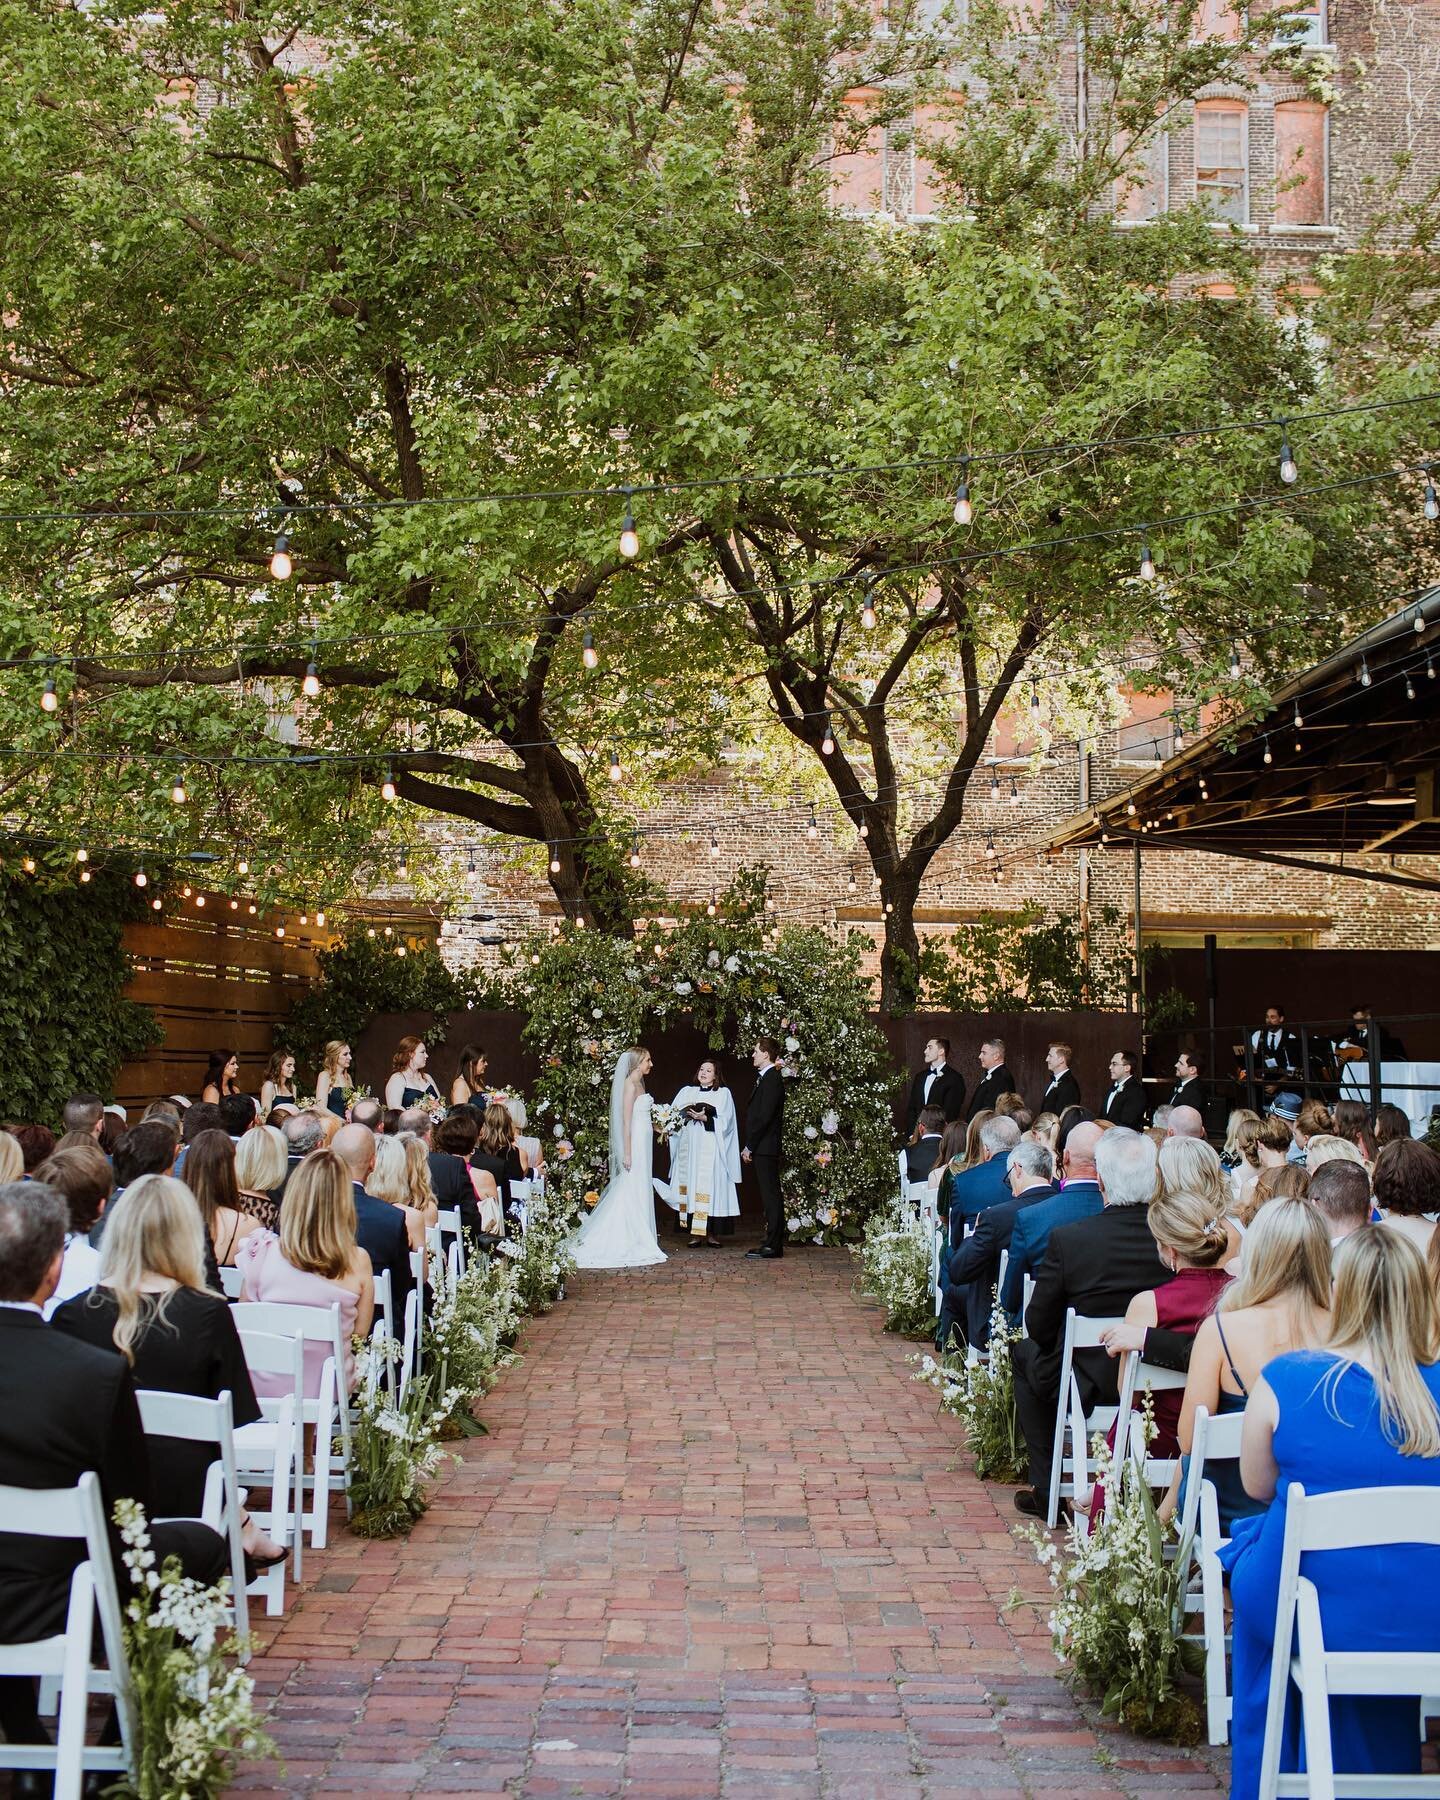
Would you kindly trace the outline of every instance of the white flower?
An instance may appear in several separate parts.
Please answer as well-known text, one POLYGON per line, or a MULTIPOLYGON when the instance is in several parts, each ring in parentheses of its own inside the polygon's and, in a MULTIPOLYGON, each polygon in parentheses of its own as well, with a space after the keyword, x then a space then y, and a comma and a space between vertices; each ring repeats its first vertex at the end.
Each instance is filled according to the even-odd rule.
POLYGON ((718 951, 713 949, 708 953, 707 960, 707 966, 713 969, 719 967, 721 959, 718 951))
POLYGON ((787 1218, 787 1229, 792 1233, 798 1231, 801 1225, 801 1221, 797 1218, 787 1218))
POLYGON ((725 959, 723 966, 727 973, 734 974, 738 972, 741 967, 739 957, 733 954, 725 959))
POLYGON ((592 1019, 599 1020, 603 1018, 603 1009, 599 1007, 593 1007, 591 1010, 592 1019))
POLYGON ((674 991, 680 995, 689 995, 693 990, 692 984, 687 980, 684 980, 674 983, 674 991))
POLYGON ((812 1125, 807 1124, 803 1129, 803 1134, 807 1140, 815 1140, 819 1135, 816 1128, 812 1125))
POLYGON ((553 1136, 557 1139, 562 1139, 565 1135, 565 1128, 563 1123, 557 1121, 553 1127, 553 1136))
POLYGON ((840 1124, 840 1117, 837 1111, 833 1108, 826 1111, 822 1117, 821 1126, 822 1131, 828 1136, 833 1136, 837 1134, 840 1124))
POLYGON ((818 1233, 812 1240, 813 1243, 817 1245, 824 1245, 823 1233, 818 1233))
POLYGON ((784 1041, 786 1052, 792 1055, 800 1049, 800 1039, 788 1035, 784 1041))

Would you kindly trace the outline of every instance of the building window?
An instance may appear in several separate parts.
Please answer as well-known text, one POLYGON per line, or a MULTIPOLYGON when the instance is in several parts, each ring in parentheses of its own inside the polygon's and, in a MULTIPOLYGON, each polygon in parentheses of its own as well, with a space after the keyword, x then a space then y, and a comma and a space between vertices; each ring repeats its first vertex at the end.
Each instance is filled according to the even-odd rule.
POLYGON ((1289 29, 1277 30, 1274 43, 1287 48, 1319 48, 1328 44, 1328 18, 1325 0, 1312 0, 1311 4, 1297 6, 1283 14, 1278 22, 1289 29))
POLYGON ((1197 105, 1195 127, 1196 197, 1212 218, 1239 224, 1248 223, 1247 138, 1247 108, 1231 102, 1206 102, 1197 105))
POLYGON ((1156 129, 1138 150, 1128 152, 1128 171, 1116 184, 1117 215, 1123 220, 1134 222, 1157 218, 1167 210, 1168 166, 1168 133, 1156 129))
POLYGON ((1325 105, 1305 99, 1278 103, 1275 108, 1275 189, 1274 218, 1277 226, 1327 224, 1327 115, 1325 105))

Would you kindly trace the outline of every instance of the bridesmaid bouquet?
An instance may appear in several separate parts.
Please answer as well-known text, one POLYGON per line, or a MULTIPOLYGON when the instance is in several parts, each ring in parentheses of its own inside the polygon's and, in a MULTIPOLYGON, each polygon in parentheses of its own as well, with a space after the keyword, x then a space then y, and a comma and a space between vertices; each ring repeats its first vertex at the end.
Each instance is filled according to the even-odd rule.
POLYGON ((667 1142, 682 1128, 686 1121, 682 1110, 670 1104, 654 1104, 651 1112, 652 1126, 658 1138, 663 1142, 667 1142))

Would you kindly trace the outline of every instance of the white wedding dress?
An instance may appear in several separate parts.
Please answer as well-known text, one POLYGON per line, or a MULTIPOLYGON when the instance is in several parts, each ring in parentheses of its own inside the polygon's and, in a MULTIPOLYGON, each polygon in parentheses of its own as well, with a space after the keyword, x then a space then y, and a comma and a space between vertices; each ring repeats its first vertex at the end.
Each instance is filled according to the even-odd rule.
POLYGON ((649 1266, 667 1261, 657 1239, 652 1181, 652 1151, 651 1096, 642 1090, 634 1101, 631 1119, 631 1167, 626 1171, 619 1155, 613 1156, 612 1165, 617 1171, 592 1213, 584 1222, 572 1243, 575 1260, 579 1269, 604 1270, 649 1266))

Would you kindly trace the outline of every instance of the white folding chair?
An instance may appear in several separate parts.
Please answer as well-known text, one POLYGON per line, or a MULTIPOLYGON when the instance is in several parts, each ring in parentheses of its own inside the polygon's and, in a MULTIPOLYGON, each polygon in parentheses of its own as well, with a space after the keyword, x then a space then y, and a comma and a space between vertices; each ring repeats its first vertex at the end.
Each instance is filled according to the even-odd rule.
POLYGON ((511 1201, 507 1211, 508 1215, 518 1218, 522 1233, 526 1228, 531 1191, 531 1185, 528 1179, 512 1180, 508 1184, 511 1201))
MULTIPOLYGON (((303 1543, 301 1473, 303 1466, 303 1432, 301 1395, 303 1390, 303 1340, 297 1333, 287 1337, 236 1323, 249 1372, 282 1377, 287 1391, 279 1398, 256 1396, 263 1418, 234 1431, 237 1471, 271 1492, 268 1516, 251 1510, 256 1522, 274 1542, 291 1545, 295 1580, 301 1579, 303 1543)), ((248 1591, 266 1595, 267 1613, 273 1616, 284 1610, 284 1564, 263 1571, 248 1591)))
POLYGON ((1084 1410, 1074 1369, 1076 1350, 1101 1348, 1101 1333, 1124 1322, 1118 1318, 1093 1318, 1077 1314, 1074 1308, 1067 1308, 1062 1352, 1046 1524, 1052 1529, 1057 1523, 1060 1499, 1068 1497, 1077 1511, 1087 1505, 1093 1483, 1094 1464, 1089 1441, 1094 1432, 1106 1432, 1118 1415, 1118 1406, 1097 1406, 1087 1415, 1084 1410), (1068 1459, 1071 1472, 1067 1479, 1063 1472, 1068 1459))
POLYGON ((134 1695, 124 1649, 121 1608, 102 1509, 99 1476, 87 1470, 74 1488, 34 1489, 0 1486, 0 1531, 85 1543, 87 1555, 72 1572, 65 1631, 40 1640, 0 1645, 0 1676, 59 1681, 60 1702, 56 1744, 0 1744, 0 1768, 54 1772, 55 1800, 79 1800, 83 1773, 133 1771, 136 1719, 134 1695), (85 1741, 87 1705, 92 1693, 113 1696, 122 1738, 119 1746, 88 1746, 85 1741), (97 1615, 107 1666, 99 1668, 91 1658, 97 1615))
POLYGON ((1208 1742, 1218 1745, 1227 1742, 1233 1706, 1227 1669, 1231 1639, 1225 1628, 1224 1579, 1218 1553, 1228 1540, 1221 1535, 1216 1487, 1204 1471, 1220 1461, 1239 1461, 1244 1413, 1214 1415, 1201 1406, 1195 1413, 1189 1469, 1179 1524, 1180 1545, 1188 1543, 1200 1578, 1199 1596, 1187 1596, 1187 1611, 1199 1610, 1202 1618, 1208 1742))
POLYGON ((902 1197, 906 1194, 909 1182, 908 1167, 905 1148, 901 1148, 897 1153, 899 1193, 902 1197))
POLYGON ((1144 1439, 1143 1418, 1136 1406, 1136 1400, 1146 1392, 1184 1390, 1188 1374, 1144 1362, 1137 1351, 1123 1353, 1119 1389, 1118 1418, 1126 1424, 1116 1432, 1116 1455, 1128 1454, 1140 1465, 1142 1477, 1150 1488, 1168 1489, 1176 1471, 1177 1459, 1152 1456, 1144 1439))
POLYGON ((227 1299, 238 1300, 241 1294, 243 1282, 243 1271, 234 1266, 221 1266, 219 1270, 222 1290, 227 1299))
POLYGON ((1359 1794, 1395 1796, 1440 1796, 1440 1775, 1382 1775, 1339 1772, 1333 1766, 1329 1703, 1332 1696, 1414 1696, 1417 1705, 1440 1690, 1440 1650, 1343 1651, 1326 1648, 1318 1589, 1299 1569, 1303 1555, 1346 1549, 1414 1545, 1440 1548, 1440 1512, 1434 1487, 1374 1487, 1309 1497, 1297 1482, 1287 1491, 1285 1526, 1259 1788, 1260 1800, 1276 1800, 1277 1796, 1309 1796, 1311 1800, 1334 1800, 1359 1794), (1304 1774, 1279 1774, 1283 1716, 1291 1680, 1300 1692, 1306 1767, 1304 1774))
POLYGON ((312 1548, 325 1548, 328 1535, 328 1509, 330 1492, 342 1493, 348 1518, 352 1509, 350 1490, 352 1457, 349 1397, 345 1389, 345 1349, 338 1301, 327 1308, 276 1302, 242 1302, 234 1309, 237 1327, 288 1337, 298 1335, 307 1341, 324 1343, 329 1352, 323 1363, 316 1396, 303 1395, 299 1404, 300 1421, 315 1428, 312 1474, 305 1476, 303 1462, 296 1467, 297 1513, 303 1515, 305 1487, 309 1485, 312 1501, 308 1526, 312 1548), (337 1434, 341 1441, 340 1468, 333 1468, 333 1440, 337 1434))
POLYGON ((207 1475, 200 1519, 227 1539, 231 1566, 231 1604, 235 1631, 241 1640, 240 1659, 247 1662, 249 1625, 241 1515, 243 1510, 238 1479, 231 1390, 226 1389, 215 1399, 158 1390, 139 1389, 137 1395, 145 1435, 171 1438, 213 1446, 216 1452, 207 1475))
POLYGON ((467 1253, 459 1208, 438 1210, 437 1225, 430 1230, 438 1234, 437 1246, 443 1246, 447 1237, 451 1240, 448 1248, 452 1267, 457 1278, 465 1266, 467 1253))

